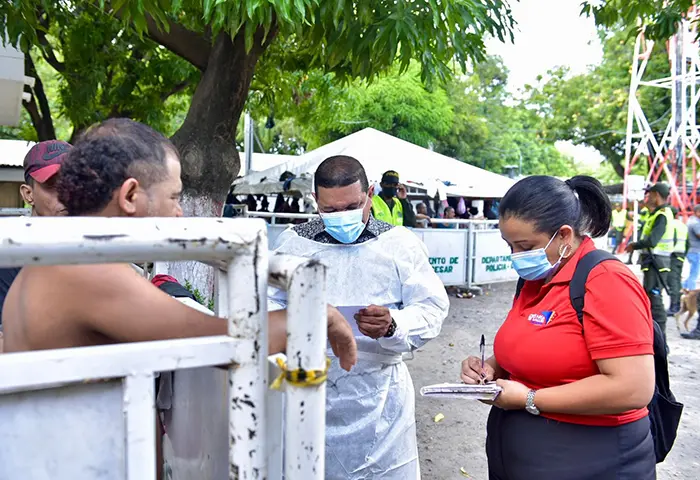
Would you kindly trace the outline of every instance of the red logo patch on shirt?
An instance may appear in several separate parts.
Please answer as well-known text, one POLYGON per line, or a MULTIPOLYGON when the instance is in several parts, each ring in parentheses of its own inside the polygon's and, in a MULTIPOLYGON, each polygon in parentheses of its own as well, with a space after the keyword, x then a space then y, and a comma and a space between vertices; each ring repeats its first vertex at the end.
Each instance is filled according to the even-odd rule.
POLYGON ((531 324, 540 326, 548 324, 552 319, 555 315, 555 311, 543 311, 539 313, 533 313, 528 316, 528 320, 531 324))

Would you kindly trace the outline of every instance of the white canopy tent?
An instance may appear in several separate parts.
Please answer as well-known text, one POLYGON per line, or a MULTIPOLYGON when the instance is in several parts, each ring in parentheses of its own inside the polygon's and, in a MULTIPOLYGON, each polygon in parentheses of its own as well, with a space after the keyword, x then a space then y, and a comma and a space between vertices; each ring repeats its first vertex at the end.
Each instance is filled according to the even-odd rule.
MULTIPOLYGON (((252 165, 251 172, 260 172, 274 167, 285 162, 292 162, 301 157, 294 155, 286 155, 276 154, 260 153, 254 152, 252 155, 252 165)), ((247 174, 245 162, 245 152, 239 152, 239 156, 241 164, 239 175, 243 176, 247 174)))
POLYGON ((283 172, 288 171, 298 175, 307 174, 312 175, 323 160, 334 155, 347 155, 357 158, 363 165, 371 182, 379 182, 383 173, 388 170, 394 170, 398 172, 403 183, 425 189, 431 197, 438 191, 446 195, 476 198, 501 198, 515 182, 511 179, 482 169, 432 151, 371 128, 367 128, 271 168, 239 178, 234 184, 257 184, 261 182, 278 180, 283 172))

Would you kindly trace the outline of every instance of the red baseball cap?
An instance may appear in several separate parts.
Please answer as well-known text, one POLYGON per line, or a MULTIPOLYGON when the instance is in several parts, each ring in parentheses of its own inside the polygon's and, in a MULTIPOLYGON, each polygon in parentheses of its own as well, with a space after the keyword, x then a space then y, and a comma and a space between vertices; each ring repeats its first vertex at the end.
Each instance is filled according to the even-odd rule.
POLYGON ((72 147, 69 143, 57 140, 50 140, 37 143, 29 150, 24 159, 24 172, 25 180, 28 181, 30 177, 40 183, 45 183, 59 171, 62 163, 65 159, 68 152, 72 147))

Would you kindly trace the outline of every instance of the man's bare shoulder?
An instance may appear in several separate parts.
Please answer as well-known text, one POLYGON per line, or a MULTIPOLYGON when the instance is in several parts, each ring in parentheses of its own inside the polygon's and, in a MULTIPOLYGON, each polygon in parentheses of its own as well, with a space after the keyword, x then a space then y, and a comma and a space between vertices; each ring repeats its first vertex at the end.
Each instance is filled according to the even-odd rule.
POLYGON ((117 280, 122 281, 146 282, 129 264, 91 264, 89 265, 32 266, 23 268, 21 274, 33 287, 41 285, 51 287, 57 291, 86 285, 92 289, 108 283, 112 283, 117 280))
POLYGON ((129 287, 134 282, 149 283, 127 265, 101 264, 97 265, 54 266, 27 266, 22 269, 9 290, 3 310, 3 321, 6 332, 5 351, 19 351, 113 343, 108 337, 101 335, 94 327, 93 317, 108 316, 110 312, 99 309, 103 301, 122 294, 117 286, 138 291, 146 290, 140 285, 129 287))

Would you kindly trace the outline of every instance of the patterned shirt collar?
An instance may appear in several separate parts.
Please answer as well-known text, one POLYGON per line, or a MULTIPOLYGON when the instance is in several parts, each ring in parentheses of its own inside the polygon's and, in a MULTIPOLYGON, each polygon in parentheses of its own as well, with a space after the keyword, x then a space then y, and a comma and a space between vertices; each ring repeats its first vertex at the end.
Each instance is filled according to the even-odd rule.
MULTIPOLYGON (((293 227, 294 231, 301 237, 321 243, 328 244, 342 244, 325 231, 325 227, 321 219, 318 218, 306 223, 293 227)), ((358 238, 353 244, 360 244, 378 237, 382 234, 392 229, 393 225, 375 219, 371 214, 369 220, 364 230, 358 238)))

